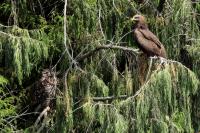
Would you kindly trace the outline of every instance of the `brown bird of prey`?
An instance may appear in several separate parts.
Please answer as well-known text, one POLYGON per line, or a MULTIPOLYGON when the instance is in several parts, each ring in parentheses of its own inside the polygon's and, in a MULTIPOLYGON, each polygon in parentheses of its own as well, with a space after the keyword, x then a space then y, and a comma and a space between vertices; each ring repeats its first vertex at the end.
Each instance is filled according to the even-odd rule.
POLYGON ((160 57, 167 58, 167 57, 165 49, 163 45, 155 35, 150 31, 146 22, 146 20, 144 16, 140 15, 136 15, 130 20, 135 21, 134 28, 134 37, 138 45, 139 49, 141 49, 148 57, 151 56, 156 56, 160 57))

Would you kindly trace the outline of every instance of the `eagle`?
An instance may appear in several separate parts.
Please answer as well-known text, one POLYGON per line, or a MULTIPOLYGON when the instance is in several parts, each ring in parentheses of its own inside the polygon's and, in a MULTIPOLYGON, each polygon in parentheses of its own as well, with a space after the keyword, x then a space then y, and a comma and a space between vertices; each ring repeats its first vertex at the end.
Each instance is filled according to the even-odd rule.
POLYGON ((134 37, 138 45, 139 49, 141 49, 148 57, 151 56, 156 56, 160 57, 167 58, 166 50, 165 49, 163 45, 155 35, 150 31, 146 22, 146 20, 144 16, 140 15, 136 14, 138 15, 133 16, 132 21, 135 21, 133 32, 134 37))

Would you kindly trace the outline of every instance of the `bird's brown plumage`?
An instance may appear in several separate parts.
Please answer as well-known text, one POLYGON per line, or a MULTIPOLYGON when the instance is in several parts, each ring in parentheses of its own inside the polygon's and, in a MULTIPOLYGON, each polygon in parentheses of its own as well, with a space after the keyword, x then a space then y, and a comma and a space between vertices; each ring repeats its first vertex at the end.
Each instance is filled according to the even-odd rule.
POLYGON ((166 52, 164 47, 162 43, 159 40, 148 28, 145 17, 141 15, 136 15, 131 19, 137 22, 135 23, 134 28, 134 36, 137 42, 140 49, 149 56, 161 56, 159 57, 167 58, 166 52))

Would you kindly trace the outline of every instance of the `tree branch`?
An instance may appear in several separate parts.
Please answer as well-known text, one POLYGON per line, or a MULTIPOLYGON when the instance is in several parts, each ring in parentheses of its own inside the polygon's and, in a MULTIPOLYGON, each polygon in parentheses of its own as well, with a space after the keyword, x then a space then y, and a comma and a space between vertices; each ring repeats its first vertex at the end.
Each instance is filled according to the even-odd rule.
POLYGON ((37 119, 34 125, 34 127, 36 127, 41 119, 43 115, 44 117, 48 114, 47 113, 50 109, 50 107, 48 105, 40 114, 37 119))
MULTIPOLYGON (((90 98, 94 101, 104 101, 108 100, 121 99, 125 99, 129 97, 126 95, 121 95, 119 96, 114 96, 100 97, 92 97, 90 98)), ((80 99, 85 99, 80 97, 76 97, 74 98, 79 100, 80 99)))
POLYGON ((121 99, 125 99, 129 96, 125 95, 120 95, 122 96, 114 96, 100 97, 93 97, 91 98, 95 101, 103 101, 108 100, 121 99))
POLYGON ((119 50, 127 51, 133 53, 135 55, 140 54, 139 50, 138 49, 134 49, 129 47, 120 46, 108 45, 101 45, 103 46, 99 46, 94 49, 95 50, 90 51, 87 53, 86 53, 83 55, 79 57, 78 56, 76 60, 79 61, 85 60, 84 59, 89 57, 93 55, 97 52, 104 49, 108 49, 119 50))

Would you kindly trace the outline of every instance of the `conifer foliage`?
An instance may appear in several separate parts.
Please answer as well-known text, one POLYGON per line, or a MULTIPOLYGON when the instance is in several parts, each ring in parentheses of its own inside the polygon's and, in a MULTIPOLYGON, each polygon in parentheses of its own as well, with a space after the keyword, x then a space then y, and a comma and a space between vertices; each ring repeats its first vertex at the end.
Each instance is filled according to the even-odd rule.
MULTIPOLYGON (((0 33, 0 129, 4 132, 9 131, 36 132, 98 132, 119 133, 136 132, 140 133, 171 132, 195 132, 200 130, 200 104, 198 98, 200 93, 199 84, 200 73, 199 68, 199 42, 200 34, 199 23, 200 3, 187 0, 157 0, 153 1, 115 0, 47 0, 28 1, 26 0, 3 0, 0 4, 0 33), (132 27, 133 23, 129 20, 133 15, 141 12, 147 19, 149 27, 159 38, 161 42, 165 45, 169 59, 161 59, 156 57, 146 58, 139 58, 143 54, 136 48, 138 48, 132 35, 132 27), (38 105, 43 104, 42 99, 35 99, 42 102, 34 106, 35 101, 31 101, 32 94, 30 93, 35 91, 42 92, 42 86, 34 87, 42 78, 43 90, 47 96, 48 106, 43 110, 37 110, 38 105), (48 76, 41 75, 48 69, 48 76), (144 67, 144 74, 139 70, 144 67), (52 93, 52 98, 48 95, 52 93), (51 101, 55 101, 52 105, 51 101)), ((44 96, 37 93, 38 97, 44 96)))

